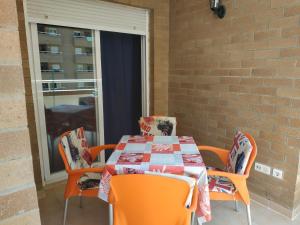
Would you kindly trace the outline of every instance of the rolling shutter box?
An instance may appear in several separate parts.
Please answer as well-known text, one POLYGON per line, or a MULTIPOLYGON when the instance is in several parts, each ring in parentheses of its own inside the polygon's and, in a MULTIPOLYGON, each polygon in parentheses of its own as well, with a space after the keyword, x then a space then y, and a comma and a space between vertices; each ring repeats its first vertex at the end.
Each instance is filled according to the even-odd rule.
POLYGON ((74 27, 109 31, 129 33, 135 34, 146 35, 148 24, 148 18, 147 20, 148 13, 147 9, 143 9, 124 5, 107 2, 96 0, 27 0, 27 13, 29 22, 49 24, 74 27))

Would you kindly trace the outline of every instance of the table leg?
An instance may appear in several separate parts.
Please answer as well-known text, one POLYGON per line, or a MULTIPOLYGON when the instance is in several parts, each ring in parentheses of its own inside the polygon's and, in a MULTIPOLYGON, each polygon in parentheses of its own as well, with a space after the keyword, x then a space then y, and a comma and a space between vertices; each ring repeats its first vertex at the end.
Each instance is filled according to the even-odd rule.
POLYGON ((113 225, 113 208, 112 204, 109 204, 109 225, 113 225))

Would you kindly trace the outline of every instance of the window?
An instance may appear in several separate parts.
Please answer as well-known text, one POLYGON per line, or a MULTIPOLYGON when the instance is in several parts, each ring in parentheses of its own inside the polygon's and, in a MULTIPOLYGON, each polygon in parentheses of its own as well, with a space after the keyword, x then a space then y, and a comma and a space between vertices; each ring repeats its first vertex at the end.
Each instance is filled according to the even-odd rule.
POLYGON ((76 66, 76 70, 80 72, 80 71, 84 71, 84 67, 83 64, 77 64, 76 66))
POLYGON ((42 32, 42 33, 46 32, 45 29, 45 25, 41 24, 38 24, 37 29, 38 27, 38 32, 42 32))
POLYGON ((48 83, 43 83, 42 86, 43 90, 48 90, 49 88, 49 87, 48 83))
POLYGON ((49 49, 47 49, 47 45, 45 44, 40 44, 39 47, 40 52, 45 52, 49 49))
POLYGON ((88 55, 92 55, 92 48, 86 48, 86 54, 88 55))
POLYGON ((52 64, 51 69, 52 67, 52 71, 57 72, 61 71, 60 70, 60 64, 52 64))
POLYGON ((73 36, 76 37, 80 37, 81 36, 81 32, 79 31, 73 31, 73 36))
POLYGON ((46 71, 49 70, 49 64, 46 62, 41 62, 41 69, 42 71, 46 71))
POLYGON ((47 27, 47 33, 51 35, 57 35, 57 28, 53 27, 47 27))
POLYGON ((87 37, 91 37, 91 32, 89 31, 84 31, 84 36, 87 37))
POLYGON ((82 48, 77 48, 76 46, 75 51, 76 56, 77 55, 81 55, 82 53, 82 48))
POLYGON ((59 47, 57 46, 51 46, 50 49, 51 53, 56 54, 60 53, 59 52, 59 47))
POLYGON ((92 72, 93 70, 93 65, 91 64, 87 64, 87 71, 92 72))

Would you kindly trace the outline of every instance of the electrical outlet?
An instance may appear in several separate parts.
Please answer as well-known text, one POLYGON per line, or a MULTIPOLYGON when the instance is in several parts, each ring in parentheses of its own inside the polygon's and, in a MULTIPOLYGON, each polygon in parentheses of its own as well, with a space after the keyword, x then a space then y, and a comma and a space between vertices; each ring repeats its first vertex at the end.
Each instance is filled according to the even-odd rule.
POLYGON ((272 174, 272 176, 278 179, 283 179, 283 171, 279 169, 275 168, 274 167, 272 174))
POLYGON ((271 173, 271 168, 269 166, 259 163, 256 162, 255 165, 255 170, 259 172, 263 173, 267 175, 270 175, 271 173))

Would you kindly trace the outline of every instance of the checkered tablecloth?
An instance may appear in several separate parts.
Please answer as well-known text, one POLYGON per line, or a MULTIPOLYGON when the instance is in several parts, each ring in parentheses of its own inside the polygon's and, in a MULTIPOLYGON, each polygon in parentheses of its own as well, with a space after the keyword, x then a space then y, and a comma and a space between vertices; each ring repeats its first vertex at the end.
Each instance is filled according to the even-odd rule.
POLYGON ((115 150, 108 160, 105 167, 100 184, 99 191, 99 198, 107 202, 110 188, 110 182, 111 176, 119 174, 144 173, 147 172, 168 173, 187 176, 196 178, 199 191, 198 208, 197 206, 196 215, 200 224, 211 220, 211 215, 208 184, 207 173, 203 160, 192 137, 182 136, 130 136, 126 135, 122 137, 115 150))

